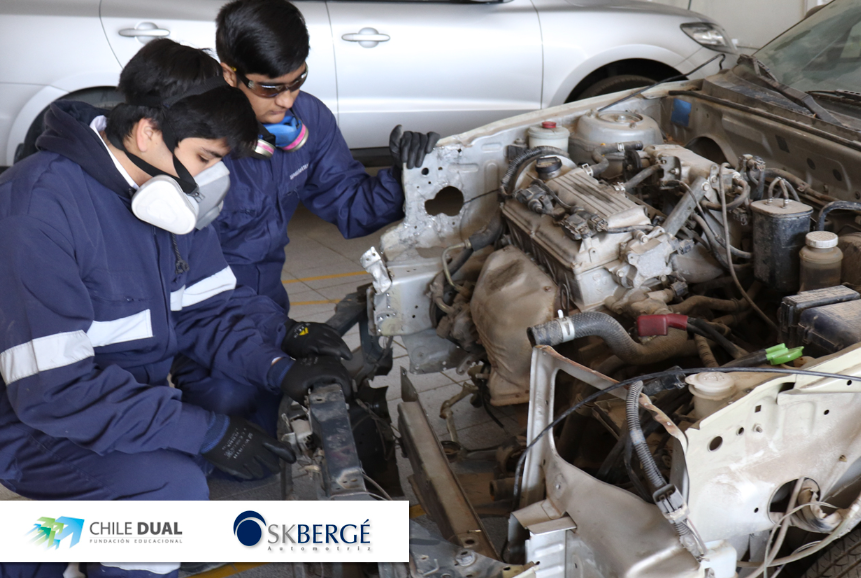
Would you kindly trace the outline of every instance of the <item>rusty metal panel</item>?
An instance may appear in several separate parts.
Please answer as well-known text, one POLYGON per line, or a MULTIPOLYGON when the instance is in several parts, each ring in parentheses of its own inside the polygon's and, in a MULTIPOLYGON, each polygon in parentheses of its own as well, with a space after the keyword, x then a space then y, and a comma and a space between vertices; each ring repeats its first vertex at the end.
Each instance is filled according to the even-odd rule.
POLYGON ((487 557, 499 558, 485 531, 482 523, 467 499, 463 489, 450 468, 448 462, 419 402, 402 402, 398 407, 399 417, 399 427, 402 437, 402 443, 411 463, 414 474, 414 486, 422 506, 438 526, 443 536, 452 542, 487 557))

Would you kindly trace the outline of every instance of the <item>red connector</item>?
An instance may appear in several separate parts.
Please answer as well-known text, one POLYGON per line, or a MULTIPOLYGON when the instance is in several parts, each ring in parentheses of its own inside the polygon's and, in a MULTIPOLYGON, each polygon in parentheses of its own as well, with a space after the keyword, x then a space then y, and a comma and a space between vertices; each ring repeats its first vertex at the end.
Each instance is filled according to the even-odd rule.
POLYGON ((673 328, 685 330, 687 326, 688 316, 679 314, 664 314, 660 315, 642 315, 637 318, 637 326, 639 337, 656 336, 667 336, 669 328, 673 328))

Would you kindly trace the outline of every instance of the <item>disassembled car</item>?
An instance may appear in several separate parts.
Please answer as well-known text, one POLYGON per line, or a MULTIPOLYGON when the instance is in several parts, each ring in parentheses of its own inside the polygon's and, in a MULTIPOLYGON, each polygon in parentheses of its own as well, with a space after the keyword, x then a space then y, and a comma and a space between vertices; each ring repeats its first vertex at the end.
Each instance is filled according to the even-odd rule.
POLYGON ((529 403, 526 438, 510 440, 495 451, 495 499, 510 512, 508 538, 502 553, 494 550, 448 459, 462 455, 453 426, 443 449, 434 435, 406 377, 398 427, 420 501, 451 546, 416 537, 410 571, 413 575, 466 578, 521 575, 579 577, 729 577, 805 572, 789 563, 823 554, 805 575, 861 576, 852 551, 861 540, 861 468, 861 258, 861 105, 857 30, 861 24, 861 5, 836 0, 731 68, 711 77, 596 98, 501 121, 443 140, 420 169, 405 172, 406 218, 362 258, 375 281, 367 296, 371 334, 404 341, 415 374, 455 368, 473 378, 462 394, 499 406, 529 403), (440 212, 455 199, 458 211, 440 212))

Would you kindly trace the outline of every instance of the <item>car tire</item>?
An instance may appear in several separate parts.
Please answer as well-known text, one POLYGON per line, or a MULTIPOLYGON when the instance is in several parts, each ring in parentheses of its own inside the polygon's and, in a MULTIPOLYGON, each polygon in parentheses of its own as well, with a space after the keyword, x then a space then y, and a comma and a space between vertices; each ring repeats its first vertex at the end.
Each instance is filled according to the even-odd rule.
POLYGON ((839 576, 841 578, 861 578, 861 525, 829 545, 801 577, 804 578, 830 578, 839 576))
MULTIPOLYGON (((105 110, 109 110, 123 101, 123 97, 113 88, 93 88, 70 94, 58 100, 70 100, 84 102, 105 110)), ((16 163, 40 150, 36 147, 36 140, 44 131, 44 118, 49 107, 45 107, 34 120, 29 128, 24 141, 17 148, 13 162, 16 163)))
POLYGON ((625 90, 647 86, 654 83, 656 81, 645 76, 635 75, 616 75, 601 80, 586 89, 579 95, 578 100, 609 94, 625 90))

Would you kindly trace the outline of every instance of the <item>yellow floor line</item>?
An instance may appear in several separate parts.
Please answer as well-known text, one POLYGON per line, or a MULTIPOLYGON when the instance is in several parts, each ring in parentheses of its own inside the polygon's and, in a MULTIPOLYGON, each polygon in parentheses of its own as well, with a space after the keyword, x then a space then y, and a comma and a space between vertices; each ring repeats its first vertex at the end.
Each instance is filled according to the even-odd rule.
POLYGON ((415 518, 422 516, 426 514, 421 505, 417 504, 409 507, 409 515, 410 519, 415 518))
POLYGON ((347 277, 363 275, 367 274, 365 270, 360 272, 355 272, 336 274, 327 275, 319 276, 297 279, 286 280, 282 281, 282 284, 289 284, 299 282, 313 281, 330 279, 347 277))
POLYGON ((290 302, 291 307, 296 306, 309 305, 328 304, 332 304, 337 303, 341 301, 340 299, 331 299, 327 300, 306 301, 300 302, 290 302))
POLYGON ((193 575, 196 578, 225 578, 256 567, 265 565, 268 563, 234 563, 202 573, 193 575))

